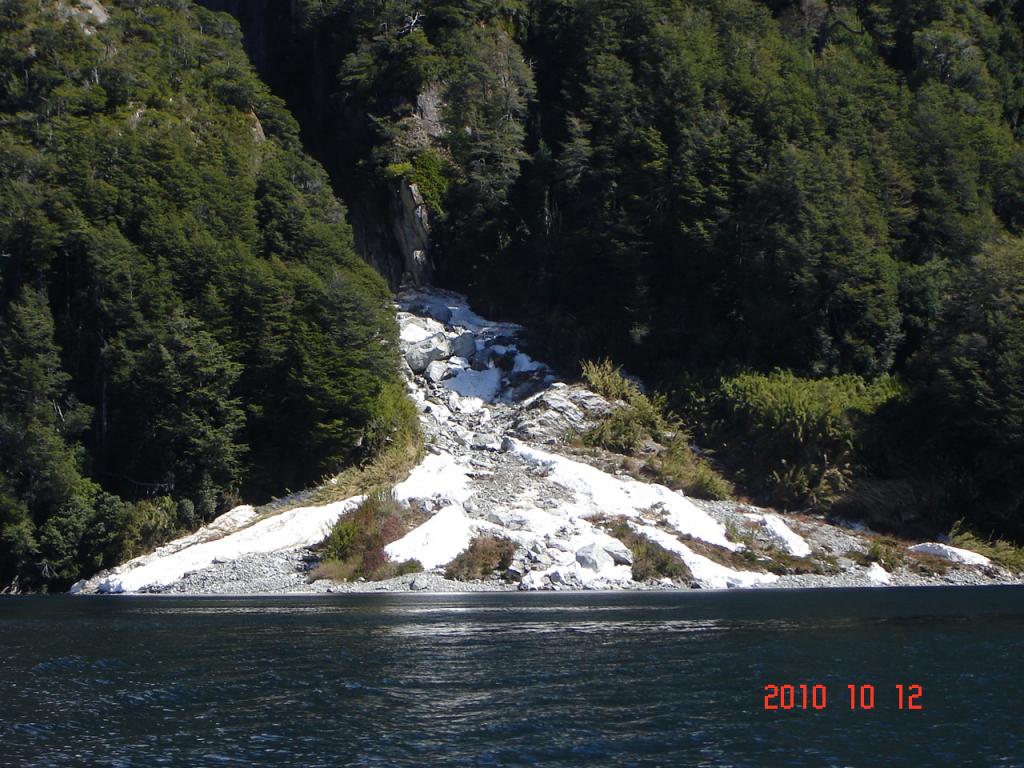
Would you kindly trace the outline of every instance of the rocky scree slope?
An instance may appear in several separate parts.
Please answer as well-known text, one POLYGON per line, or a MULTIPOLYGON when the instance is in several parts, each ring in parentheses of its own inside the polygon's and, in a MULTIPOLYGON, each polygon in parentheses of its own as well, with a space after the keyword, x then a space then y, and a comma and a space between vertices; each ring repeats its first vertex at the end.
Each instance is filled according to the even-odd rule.
POLYGON ((666 487, 603 471, 574 453, 565 440, 619 407, 582 386, 566 384, 547 366, 529 357, 521 326, 488 321, 473 312, 462 295, 434 289, 413 289, 400 294, 397 307, 407 388, 420 413, 427 444, 426 456, 394 490, 398 501, 427 513, 427 520, 385 549, 394 561, 417 559, 427 571, 382 582, 308 583, 308 572, 316 561, 315 548, 337 520, 359 506, 362 495, 321 506, 303 506, 300 497, 262 511, 239 506, 196 533, 75 586, 75 593, 134 593, 237 594, 383 590, 709 588, 776 586, 858 586, 899 584, 981 584, 1014 581, 1014 577, 978 554, 932 541, 909 548, 884 544, 867 529, 840 526, 812 516, 786 516, 734 502, 709 502, 689 498, 666 487), (451 582, 443 578, 445 566, 483 535, 514 541, 515 554, 508 570, 480 583, 451 582), (673 554, 686 566, 676 578, 633 580, 637 541, 651 542, 673 554), (610 533, 613 521, 621 538, 624 524, 634 548, 610 533))

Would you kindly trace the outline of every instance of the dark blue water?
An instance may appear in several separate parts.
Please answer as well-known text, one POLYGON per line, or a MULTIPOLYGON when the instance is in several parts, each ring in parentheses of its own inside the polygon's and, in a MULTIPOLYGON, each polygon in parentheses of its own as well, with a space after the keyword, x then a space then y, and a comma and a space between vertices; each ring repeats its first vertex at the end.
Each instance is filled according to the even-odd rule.
POLYGON ((12 766, 434 766, 1024 766, 1024 589, 1003 588, 552 595, 356 596, 274 599, 74 598, 16 598, 0 600, 0 764, 12 766), (827 685, 827 708, 783 710, 763 711, 765 683, 827 685), (875 709, 850 711, 847 684, 874 685, 875 709), (921 711, 899 710, 895 684, 922 685, 921 711))

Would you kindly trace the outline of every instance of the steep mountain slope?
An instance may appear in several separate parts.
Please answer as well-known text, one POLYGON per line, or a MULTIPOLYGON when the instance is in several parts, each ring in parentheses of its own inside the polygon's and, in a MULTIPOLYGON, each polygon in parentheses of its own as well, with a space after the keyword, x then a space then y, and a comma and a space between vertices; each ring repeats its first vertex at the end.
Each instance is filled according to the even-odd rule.
POLYGON ((740 372, 793 371, 791 401, 802 401, 818 380, 844 375, 835 388, 870 388, 878 378, 895 374, 903 392, 857 421, 856 449, 837 463, 827 451, 806 467, 799 452, 776 456, 743 479, 749 490, 794 507, 861 488, 848 505, 864 511, 864 499, 891 498, 890 525, 903 525, 903 509, 923 525, 946 527, 962 517, 983 530, 1024 536, 1024 412, 1015 393, 1024 382, 1024 244, 1024 153, 1021 138, 1024 5, 1013 1, 869 2, 809 0, 505 0, 495 3, 437 0, 298 0, 288 5, 286 24, 255 20, 251 5, 242 16, 267 77, 297 112, 310 149, 327 164, 338 191, 351 203, 360 251, 395 283, 421 253, 446 287, 466 289, 482 311, 517 318, 544 338, 546 358, 568 370, 584 358, 606 355, 672 393, 700 436, 741 472, 756 459, 714 429, 723 416, 701 406, 729 397, 728 378, 740 372), (413 246, 395 232, 411 231, 426 216, 430 231, 413 246))

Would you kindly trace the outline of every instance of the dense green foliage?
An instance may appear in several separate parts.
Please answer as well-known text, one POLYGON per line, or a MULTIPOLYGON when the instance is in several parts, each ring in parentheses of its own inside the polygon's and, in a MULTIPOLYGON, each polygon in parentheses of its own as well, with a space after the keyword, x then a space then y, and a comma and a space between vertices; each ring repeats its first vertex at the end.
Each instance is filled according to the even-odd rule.
POLYGON ((868 431, 864 425, 881 407, 902 395, 900 388, 886 376, 870 384, 854 374, 818 380, 799 378, 788 372, 776 372, 769 375, 745 374, 725 380, 715 395, 710 419, 712 439, 721 446, 720 452, 741 470, 745 480, 755 489, 766 493, 774 500, 786 505, 819 504, 833 500, 849 488, 855 466, 861 465, 867 447, 860 442, 868 431))
MULTIPOLYGON (((255 4, 266 13, 261 59, 268 77, 302 121, 302 140, 329 168, 335 188, 348 200, 364 254, 385 240, 397 182, 415 183, 431 210, 435 259, 445 286, 467 289, 483 313, 514 315, 534 328, 548 358, 565 366, 605 355, 691 403, 706 391, 694 429, 744 470, 743 483, 789 505, 828 500, 859 475, 899 485, 935 526, 961 518, 987 535, 1024 537, 1024 2, 1009 0, 298 0, 255 4)), ((85 23, 71 0, 4 0, 0 5, 0 580, 57 587, 204 521, 238 497, 267 497, 393 449, 414 431, 413 416, 395 376, 395 337, 385 284, 355 256, 352 231, 322 169, 303 155, 296 121, 250 70, 235 23, 185 0, 109 0, 110 21, 85 23)), ((639 400, 589 439, 624 452, 665 428, 639 400)), ((690 454, 681 447, 663 475, 684 486, 690 454)))
POLYGON ((254 499, 301 486, 380 451, 410 413, 398 381, 395 331, 386 284, 354 254, 345 214, 321 168, 302 153, 294 120, 251 70, 234 21, 175 0, 126 0, 105 3, 111 19, 86 26, 68 3, 46 0, 5 0, 0 6, 0 580, 19 576, 26 587, 61 586, 207 520, 241 494, 254 499))
MULTIPOLYGON (((899 407, 881 409, 894 441, 860 470, 937 486, 934 505, 1017 535, 1024 534, 1024 451, 1021 416, 1024 183, 1024 4, 1014 0, 888 0, 507 0, 489 3, 451 0, 299 1, 285 79, 307 83, 330 71, 333 107, 320 102, 318 132, 332 133, 354 151, 333 168, 338 178, 358 178, 361 189, 384 190, 397 175, 421 184, 434 211, 435 254, 445 285, 466 288, 484 312, 514 314, 539 333, 550 359, 567 365, 606 354, 635 373, 671 384, 685 370, 690 381, 750 371, 790 370, 802 378, 899 375, 909 391, 899 407), (437 93, 447 131, 427 135, 416 100, 437 93)), ((301 84, 293 101, 302 107, 311 89, 301 84)))

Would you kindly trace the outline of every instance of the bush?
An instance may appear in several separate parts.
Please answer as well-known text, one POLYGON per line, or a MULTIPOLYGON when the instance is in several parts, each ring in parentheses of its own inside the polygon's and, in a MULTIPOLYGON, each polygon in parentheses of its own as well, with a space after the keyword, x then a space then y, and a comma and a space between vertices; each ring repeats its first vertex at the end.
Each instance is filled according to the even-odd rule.
POLYGON ((963 524, 961 520, 953 528, 950 534, 950 543, 954 546, 969 550, 985 556, 998 565, 1018 574, 1024 573, 1024 548, 1011 542, 999 539, 987 540, 963 528, 963 524))
POLYGON ((681 489, 688 495, 708 499, 723 499, 731 497, 733 487, 713 470, 706 460, 694 454, 688 443, 689 437, 678 420, 669 413, 666 401, 661 395, 650 397, 643 393, 636 384, 623 377, 621 370, 606 360, 582 363, 583 375, 589 387, 606 398, 621 403, 606 417, 582 434, 585 445, 627 455, 637 454, 647 443, 657 443, 659 449, 653 457, 649 452, 644 459, 644 472, 652 479, 673 488, 681 489))
POLYGON ((619 400, 629 403, 638 395, 642 395, 636 384, 622 377, 621 369, 615 366, 608 358, 598 361, 583 361, 582 366, 583 377, 589 387, 595 392, 610 400, 619 400))
POLYGON ((504 573, 511 565, 516 546, 511 540, 490 536, 482 536, 474 539, 466 550, 457 556, 447 567, 445 573, 445 578, 463 581, 478 580, 488 577, 496 571, 504 573))
POLYGON ((627 455, 638 451, 646 440, 650 438, 651 431, 631 406, 623 406, 615 409, 599 423, 587 430, 583 436, 584 442, 589 446, 602 448, 627 455))
POLYGON ((369 494, 353 512, 339 520, 321 545, 322 564, 312 574, 312 579, 327 578, 342 580, 363 577, 373 581, 422 570, 422 566, 417 561, 391 562, 383 548, 407 533, 403 518, 404 510, 392 493, 378 490, 369 494))
POLYGON ((861 454, 862 440, 868 420, 883 404, 900 396, 902 389, 895 380, 884 376, 871 383, 858 376, 850 375, 824 379, 803 379, 789 372, 778 371, 768 375, 744 374, 722 381, 711 403, 711 437, 731 463, 744 467, 747 482, 755 489, 765 492, 776 502, 787 505, 821 505, 830 503, 848 488, 861 454))
POLYGON ((647 467, 656 481, 671 488, 683 490, 685 494, 698 498, 712 500, 722 500, 731 498, 734 490, 731 484, 714 470, 705 459, 694 454, 682 436, 677 436, 661 455, 648 460, 647 467))
POLYGON ((437 214, 444 216, 445 201, 456 172, 451 162, 436 151, 430 149, 426 149, 413 156, 411 161, 398 162, 387 165, 384 170, 384 177, 392 179, 403 179, 411 184, 415 184, 427 205, 437 214))
POLYGON ((634 531, 623 518, 616 518, 609 526, 609 533, 628 547, 633 555, 632 578, 636 581, 643 582, 667 577, 675 581, 688 582, 692 577, 690 570, 679 556, 634 531))

